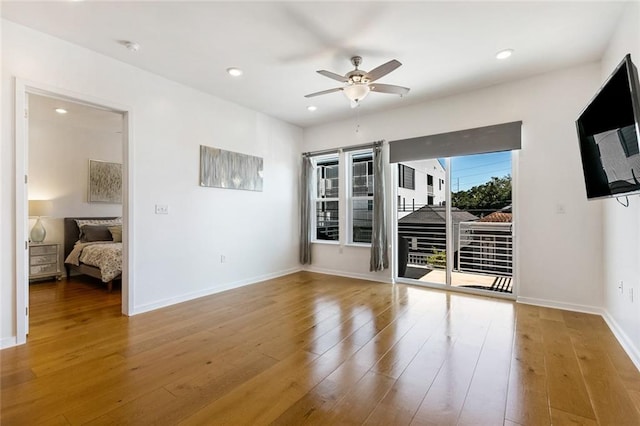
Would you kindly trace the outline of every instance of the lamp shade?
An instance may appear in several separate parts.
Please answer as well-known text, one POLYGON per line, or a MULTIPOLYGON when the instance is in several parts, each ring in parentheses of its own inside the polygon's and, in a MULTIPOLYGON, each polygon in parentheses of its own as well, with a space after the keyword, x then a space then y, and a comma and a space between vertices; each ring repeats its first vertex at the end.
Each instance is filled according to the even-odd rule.
POLYGON ((371 90, 367 84, 358 83, 354 83, 343 88, 343 92, 346 97, 352 101, 358 102, 365 98, 371 90))
POLYGON ((29 216, 34 217, 45 217, 50 215, 52 210, 52 201, 48 200, 29 200, 29 216))

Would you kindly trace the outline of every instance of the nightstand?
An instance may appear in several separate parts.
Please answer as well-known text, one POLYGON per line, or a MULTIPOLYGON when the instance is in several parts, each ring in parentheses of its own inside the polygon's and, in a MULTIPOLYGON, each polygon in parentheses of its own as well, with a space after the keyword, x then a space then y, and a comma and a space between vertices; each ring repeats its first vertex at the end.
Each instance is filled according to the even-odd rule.
POLYGON ((59 280, 62 276, 59 258, 59 251, 60 245, 55 243, 29 243, 29 279, 31 280, 50 277, 54 277, 59 280))

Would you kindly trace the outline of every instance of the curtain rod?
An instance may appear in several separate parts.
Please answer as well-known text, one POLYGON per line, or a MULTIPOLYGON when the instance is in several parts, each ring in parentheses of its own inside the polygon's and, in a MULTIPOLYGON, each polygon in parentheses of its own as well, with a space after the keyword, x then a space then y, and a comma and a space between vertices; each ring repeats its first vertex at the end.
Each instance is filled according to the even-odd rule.
POLYGON ((371 143, 356 145, 345 147, 324 150, 309 152, 305 152, 301 154, 304 156, 317 156, 326 154, 330 154, 340 152, 340 151, 347 152, 368 148, 372 148, 378 144, 384 144, 385 140, 381 140, 371 143))

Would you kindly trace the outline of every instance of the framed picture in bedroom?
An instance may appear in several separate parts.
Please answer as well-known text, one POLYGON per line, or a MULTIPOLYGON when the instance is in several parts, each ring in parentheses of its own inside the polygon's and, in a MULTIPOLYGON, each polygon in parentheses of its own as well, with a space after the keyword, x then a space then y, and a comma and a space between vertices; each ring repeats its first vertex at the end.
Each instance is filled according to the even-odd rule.
POLYGON ((200 186, 255 191, 263 191, 263 158, 200 145, 200 186))
POLYGON ((122 204, 122 164, 96 160, 89 160, 89 182, 88 201, 91 203, 99 203, 122 204))

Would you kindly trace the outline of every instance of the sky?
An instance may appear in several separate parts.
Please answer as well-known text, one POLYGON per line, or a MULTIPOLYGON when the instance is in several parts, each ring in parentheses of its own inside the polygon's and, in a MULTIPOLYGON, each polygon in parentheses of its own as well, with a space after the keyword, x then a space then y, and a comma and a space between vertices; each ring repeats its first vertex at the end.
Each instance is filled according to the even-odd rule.
MULTIPOLYGON (((469 189, 489 181, 493 177, 503 177, 511 174, 511 151, 507 151, 456 157, 451 158, 451 191, 456 192, 469 189)), ((438 160, 444 165, 443 158, 438 160)))

